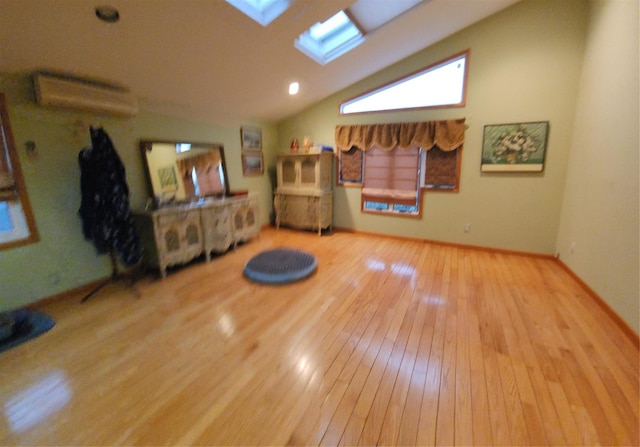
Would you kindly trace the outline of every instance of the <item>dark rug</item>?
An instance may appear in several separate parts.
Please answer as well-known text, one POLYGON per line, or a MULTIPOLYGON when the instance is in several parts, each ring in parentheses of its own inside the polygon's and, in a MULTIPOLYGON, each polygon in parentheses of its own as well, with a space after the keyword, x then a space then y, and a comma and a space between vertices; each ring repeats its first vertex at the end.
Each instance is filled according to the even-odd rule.
POLYGON ((281 248, 264 251, 250 259, 245 265, 243 271, 244 275, 251 280, 259 283, 272 284, 283 284, 298 281, 307 277, 313 273, 317 266, 317 261, 314 255, 297 249, 285 249, 281 248))
POLYGON ((48 331, 55 325, 55 321, 45 314, 41 312, 23 309, 13 311, 0 313, 0 353, 34 338, 48 331))

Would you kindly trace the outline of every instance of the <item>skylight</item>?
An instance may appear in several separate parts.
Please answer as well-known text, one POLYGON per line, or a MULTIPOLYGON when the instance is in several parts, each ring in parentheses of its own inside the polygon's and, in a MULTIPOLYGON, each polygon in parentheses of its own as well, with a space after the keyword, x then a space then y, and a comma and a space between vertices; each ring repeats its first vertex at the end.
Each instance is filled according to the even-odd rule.
POLYGON ((295 47, 322 65, 344 54, 364 42, 365 36, 393 20, 405 12, 426 0, 359 0, 345 10, 339 12, 324 22, 317 23, 295 40, 295 47))
POLYGON ((230 4, 263 26, 266 26, 283 13, 291 4, 291 0, 225 0, 230 4))
POLYGON ((425 0, 389 0, 385 1, 375 0, 358 0, 352 5, 348 7, 349 14, 366 34, 371 32, 391 21, 405 12, 423 2, 425 0))
POLYGON ((338 57, 352 49, 364 41, 364 36, 358 28, 349 18, 345 12, 341 10, 324 22, 317 23, 312 26, 295 40, 295 47, 317 62, 323 65, 338 57))
POLYGON ((468 51, 451 58, 394 82, 344 102, 340 106, 340 113, 345 114, 430 107, 458 106, 464 105, 465 97, 465 86, 468 51))

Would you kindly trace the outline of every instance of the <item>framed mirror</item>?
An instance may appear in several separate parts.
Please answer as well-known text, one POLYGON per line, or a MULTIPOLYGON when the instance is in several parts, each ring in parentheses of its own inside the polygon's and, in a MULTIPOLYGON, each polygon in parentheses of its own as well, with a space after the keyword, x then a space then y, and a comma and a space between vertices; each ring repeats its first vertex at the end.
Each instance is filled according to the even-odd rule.
POLYGON ((159 141, 141 140, 140 145, 146 171, 148 184, 156 205, 160 206, 173 203, 188 202, 207 197, 224 197, 229 195, 229 186, 223 147, 220 143, 198 143, 179 141, 159 141))
POLYGON ((0 249, 4 249, 37 242, 39 237, 21 169, 18 155, 12 133, 4 95, 0 93, 0 134, 2 141, 2 149, 0 153, 0 249))

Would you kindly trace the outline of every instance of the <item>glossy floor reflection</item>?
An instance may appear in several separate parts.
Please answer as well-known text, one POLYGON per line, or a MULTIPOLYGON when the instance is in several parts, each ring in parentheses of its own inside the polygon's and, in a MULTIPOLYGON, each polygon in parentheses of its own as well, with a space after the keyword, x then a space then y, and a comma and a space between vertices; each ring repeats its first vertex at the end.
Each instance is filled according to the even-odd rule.
POLYGON ((165 280, 151 275, 136 283, 139 299, 122 283, 107 287, 83 304, 78 303, 83 294, 47 305, 44 310, 57 320, 55 328, 33 341, 0 354, 0 445, 447 445, 637 445, 639 441, 639 349, 554 259, 510 255, 402 240, 336 232, 320 237, 313 233, 267 230, 258 238, 208 262, 201 261, 171 272, 165 280), (317 273, 300 282, 277 286, 252 283, 242 276, 243 265, 257 253, 284 245, 312 252, 318 259, 317 273))

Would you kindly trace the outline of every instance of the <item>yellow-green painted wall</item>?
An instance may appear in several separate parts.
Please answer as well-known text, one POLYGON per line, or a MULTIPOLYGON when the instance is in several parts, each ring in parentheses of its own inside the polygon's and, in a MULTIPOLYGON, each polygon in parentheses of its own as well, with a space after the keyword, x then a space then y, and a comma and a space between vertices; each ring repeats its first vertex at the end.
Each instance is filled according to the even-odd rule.
POLYGON ((109 276, 112 272, 108 255, 97 255, 92 244, 82 238, 81 221, 77 214, 80 203, 80 172, 77 157, 80 150, 90 145, 89 125, 103 126, 110 136, 119 155, 126 167, 127 181, 131 191, 132 208, 143 209, 148 193, 142 160, 138 144, 140 139, 177 140, 223 143, 230 184, 233 190, 248 189, 250 193, 257 194, 262 202, 261 215, 263 223, 269 222, 271 187, 269 176, 243 177, 241 160, 240 129, 241 125, 255 125, 262 128, 264 148, 270 153, 276 139, 275 126, 262 123, 239 123, 232 128, 150 114, 143 111, 134 118, 119 118, 47 109, 34 105, 31 81, 28 76, 2 74, 0 78, 0 91, 6 95, 10 121, 41 240, 34 244, 0 251, 0 310, 12 309, 86 284, 109 276), (27 141, 35 142, 38 156, 29 159, 24 146, 27 141))
POLYGON ((579 92, 562 210, 558 243, 560 258, 638 332, 640 325, 640 307, 639 172, 640 125, 639 120, 639 1, 609 1, 592 1, 589 16, 589 29, 582 73, 578 81, 579 92))
POLYGON ((360 189, 335 187, 334 225, 357 230, 546 254, 554 254, 566 171, 586 32, 586 11, 584 1, 524 0, 324 100, 305 111, 280 123, 278 127, 279 148, 286 152, 292 138, 312 137, 313 143, 334 145, 334 129, 337 124, 424 121, 465 117, 467 122, 459 193, 427 192, 423 196, 423 218, 386 217, 360 213, 360 189), (363 114, 346 117, 338 116, 338 103, 438 61, 470 48, 469 70, 466 107, 415 111, 363 114), (543 173, 480 173, 483 125, 531 121, 550 121, 550 129, 545 169, 543 173), (470 232, 464 233, 465 223, 470 223, 470 232))

